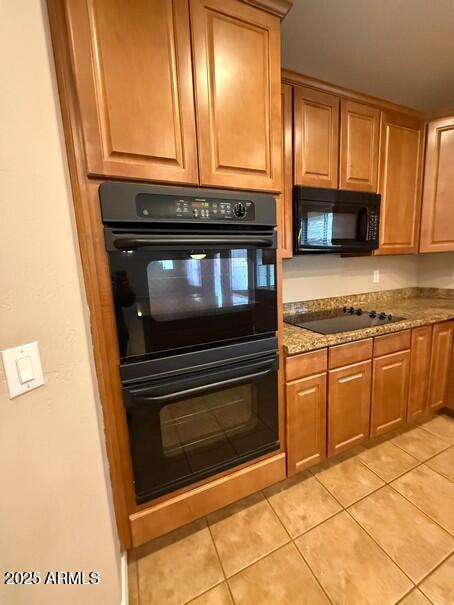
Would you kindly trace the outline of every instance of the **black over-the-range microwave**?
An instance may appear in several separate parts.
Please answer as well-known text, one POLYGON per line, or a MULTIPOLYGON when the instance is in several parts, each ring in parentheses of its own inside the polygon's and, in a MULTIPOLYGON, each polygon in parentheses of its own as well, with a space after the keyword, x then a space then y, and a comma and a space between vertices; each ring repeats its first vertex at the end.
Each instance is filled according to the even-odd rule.
POLYGON ((295 186, 293 190, 294 254, 321 253, 344 253, 367 252, 378 248, 379 240, 380 194, 366 192, 332 189, 295 186))

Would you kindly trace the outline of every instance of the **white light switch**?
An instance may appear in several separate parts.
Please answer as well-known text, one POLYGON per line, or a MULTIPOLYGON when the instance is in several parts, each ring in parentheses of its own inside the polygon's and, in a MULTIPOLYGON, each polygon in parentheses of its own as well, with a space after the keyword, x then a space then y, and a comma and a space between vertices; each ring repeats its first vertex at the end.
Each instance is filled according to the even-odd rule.
POLYGON ((12 398, 29 391, 44 384, 44 380, 43 375, 37 342, 27 344, 2 351, 2 358, 10 396, 12 398))

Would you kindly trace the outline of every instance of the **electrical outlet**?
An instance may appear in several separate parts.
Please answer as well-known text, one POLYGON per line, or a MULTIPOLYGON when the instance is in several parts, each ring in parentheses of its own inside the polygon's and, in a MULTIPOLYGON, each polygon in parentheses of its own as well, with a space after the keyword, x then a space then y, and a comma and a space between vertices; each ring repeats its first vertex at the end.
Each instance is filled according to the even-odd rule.
POLYGON ((380 271, 378 269, 373 271, 373 283, 379 283, 380 281, 380 271))

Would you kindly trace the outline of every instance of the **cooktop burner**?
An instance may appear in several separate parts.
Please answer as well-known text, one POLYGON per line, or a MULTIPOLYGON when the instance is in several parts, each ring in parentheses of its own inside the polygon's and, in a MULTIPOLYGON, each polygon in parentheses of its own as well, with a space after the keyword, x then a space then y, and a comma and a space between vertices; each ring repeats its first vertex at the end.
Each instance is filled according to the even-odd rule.
POLYGON ((331 334, 356 330, 400 321, 406 318, 394 316, 385 312, 370 311, 348 306, 342 308, 328 309, 328 310, 294 314, 285 318, 285 322, 300 327, 322 334, 331 334))

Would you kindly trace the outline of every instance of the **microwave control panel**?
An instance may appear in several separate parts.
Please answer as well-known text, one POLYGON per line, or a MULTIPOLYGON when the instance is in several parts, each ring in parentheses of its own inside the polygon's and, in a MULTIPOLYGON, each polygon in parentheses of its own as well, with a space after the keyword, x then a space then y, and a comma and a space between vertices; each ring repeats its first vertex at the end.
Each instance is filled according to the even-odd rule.
POLYGON ((255 206, 252 200, 237 200, 201 198, 191 197, 177 197, 162 195, 155 195, 139 194, 136 199, 137 213, 139 217, 150 220, 157 219, 165 219, 170 220, 175 219, 209 221, 220 221, 224 220, 237 221, 245 220, 250 221, 255 219, 255 206))

